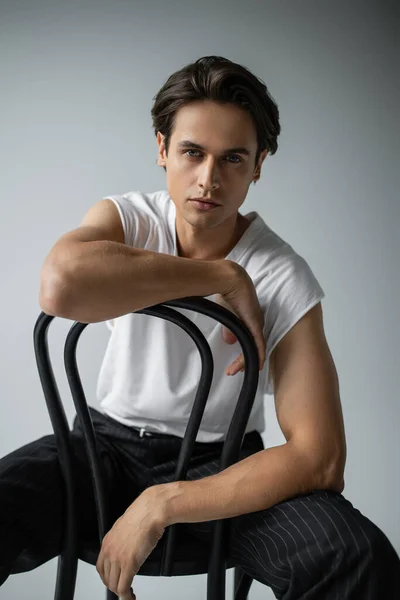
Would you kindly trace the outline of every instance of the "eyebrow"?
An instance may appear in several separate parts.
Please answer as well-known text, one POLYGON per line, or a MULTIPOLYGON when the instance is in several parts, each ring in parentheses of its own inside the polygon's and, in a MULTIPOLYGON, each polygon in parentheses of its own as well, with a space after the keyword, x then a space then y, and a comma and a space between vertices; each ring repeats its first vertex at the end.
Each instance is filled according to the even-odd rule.
MULTIPOLYGON (((189 140, 184 140, 178 143, 178 148, 194 148, 202 151, 206 151, 205 147, 197 143, 193 142, 189 140)), ((234 147, 223 150, 223 154, 228 154, 233 153, 242 154, 248 156, 251 154, 248 148, 244 147, 234 147)))

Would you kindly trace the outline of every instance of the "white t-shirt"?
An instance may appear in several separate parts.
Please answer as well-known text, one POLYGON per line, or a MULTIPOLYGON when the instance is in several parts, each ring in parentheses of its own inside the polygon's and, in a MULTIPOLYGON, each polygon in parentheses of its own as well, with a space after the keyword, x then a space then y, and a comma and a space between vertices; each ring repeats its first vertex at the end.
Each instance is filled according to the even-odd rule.
MULTIPOLYGON (((127 426, 142 427, 149 431, 167 433, 183 437, 200 379, 201 369, 200 355, 192 339, 177 325, 160 318, 143 314, 131 313, 106 322, 111 333, 96 385, 100 411, 127 426)), ((258 388, 246 431, 264 431, 264 394, 273 394, 273 382, 267 381, 270 355, 277 344, 296 322, 326 295, 306 261, 267 225, 256 211, 244 215, 251 223, 237 244, 225 258, 241 265, 252 279, 265 317, 266 362, 259 376, 258 388)), ((244 372, 228 377, 224 369, 242 352, 239 342, 229 345, 223 341, 221 333, 222 325, 209 317, 193 311, 173 307, 193 321, 206 337, 214 357, 214 374, 209 396, 197 438, 199 442, 224 441, 243 382, 244 372)), ((176 238, 176 207, 166 191, 147 193, 132 191, 121 195, 105 196, 114 202, 118 209, 125 234, 125 243, 130 246, 178 256, 176 238)), ((214 294, 207 299, 216 300, 214 294)))

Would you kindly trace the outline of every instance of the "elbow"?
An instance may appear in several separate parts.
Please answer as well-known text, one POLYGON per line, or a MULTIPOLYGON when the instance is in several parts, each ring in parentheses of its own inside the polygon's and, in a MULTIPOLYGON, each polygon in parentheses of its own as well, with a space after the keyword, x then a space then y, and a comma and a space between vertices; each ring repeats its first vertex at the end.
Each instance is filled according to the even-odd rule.
POLYGON ((335 472, 330 472, 321 478, 323 484, 319 485, 319 489, 325 489, 334 491, 339 493, 343 492, 345 486, 344 477, 344 473, 336 469, 335 472))
POLYGON ((342 493, 345 487, 344 476, 346 458, 346 454, 342 453, 340 457, 330 462, 329 466, 324 469, 320 472, 321 489, 326 489, 335 491, 339 493, 342 493))
POLYGON ((71 293, 70 286, 65 276, 56 267, 50 267, 45 265, 42 269, 40 280, 39 299, 40 308, 46 315, 58 317, 70 318, 71 302, 70 303, 71 293))
POLYGON ((335 452, 324 450, 316 450, 314 446, 310 451, 309 447, 305 452, 303 447, 300 454, 306 465, 305 470, 309 473, 308 483, 311 484, 311 489, 332 490, 341 493, 344 488, 344 475, 346 459, 346 448, 345 446, 335 452))

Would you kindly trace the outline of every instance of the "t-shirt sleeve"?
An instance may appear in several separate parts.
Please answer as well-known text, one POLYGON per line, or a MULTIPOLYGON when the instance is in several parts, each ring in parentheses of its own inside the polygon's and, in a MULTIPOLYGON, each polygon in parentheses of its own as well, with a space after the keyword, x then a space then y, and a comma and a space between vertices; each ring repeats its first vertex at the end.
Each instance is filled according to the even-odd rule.
MULTIPOLYGON (((285 266, 280 266, 273 278, 266 304, 264 327, 264 331, 266 343, 266 367, 269 373, 269 364, 270 356, 275 347, 292 327, 312 308, 325 297, 324 291, 315 276, 309 265, 303 257, 297 254, 287 257, 285 266)), ((274 394, 273 381, 268 376, 264 393, 270 395, 274 394)))
POLYGON ((154 229, 154 214, 150 205, 146 200, 143 194, 131 192, 129 194, 105 196, 103 199, 109 199, 114 203, 119 213, 125 236, 125 244, 133 247, 142 248, 146 246, 149 237, 154 229))

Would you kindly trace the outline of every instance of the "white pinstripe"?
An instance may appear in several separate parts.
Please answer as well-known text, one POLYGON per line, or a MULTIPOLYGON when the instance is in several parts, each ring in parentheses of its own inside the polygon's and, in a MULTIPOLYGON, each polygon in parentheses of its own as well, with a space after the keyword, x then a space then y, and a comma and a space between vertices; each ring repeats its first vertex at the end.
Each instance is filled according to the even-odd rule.
MULTIPOLYGON (((314 536, 315 542, 320 552, 321 558, 324 559, 324 554, 319 544, 317 535, 313 531, 309 525, 306 521, 292 504, 288 502, 288 508, 291 508, 298 516, 304 523, 308 528, 313 536, 314 536)), ((324 531, 327 538, 331 546, 333 553, 334 549, 328 536, 324 528, 321 523, 319 523, 324 531)), ((339 590, 340 589, 336 588, 335 600, 339 600, 339 590)), ((322 583, 326 581, 329 576, 329 572, 322 578, 322 583)), ((315 518, 315 517, 311 511, 308 512, 315 518)))
MULTIPOLYGON (((316 516, 302 500, 300 500, 300 503, 305 507, 320 526, 325 534, 326 537, 330 545, 333 552, 335 552, 334 546, 333 546, 330 538, 323 525, 316 516)), ((339 593, 339 589, 336 589, 336 595, 335 600, 340 600, 339 593)), ((347 591, 347 587, 346 585, 345 591, 347 591)), ((325 581, 326 577, 325 577, 323 581, 325 581)))
POLYGON ((322 557, 323 555, 323 553, 321 548, 318 542, 318 539, 314 532, 312 530, 308 523, 305 521, 301 515, 292 504, 288 503, 288 508, 290 508, 295 512, 308 528, 313 536, 314 536, 315 541, 321 554, 322 557))
MULTIPOLYGON (((309 570, 307 569, 302 560, 299 552, 298 549, 296 541, 293 537, 289 530, 284 528, 278 521, 275 516, 271 512, 271 517, 274 518, 277 524, 280 527, 291 537, 294 542, 298 556, 299 560, 302 564, 303 566, 305 571, 311 576, 311 574, 309 570)), ((285 545, 287 549, 286 543, 285 541, 285 545)))
MULTIPOLYGON (((301 519, 310 530, 311 534, 312 533, 317 544, 322 557, 323 557, 323 553, 321 547, 319 546, 317 538, 309 526, 294 507, 288 503, 288 507, 289 506, 298 514, 301 519)), ((263 541, 261 536, 266 535, 264 531, 260 530, 255 523, 256 528, 261 535, 258 539, 263 542, 263 543, 266 548, 264 541, 263 541)), ((325 533, 334 553, 334 549, 325 530, 320 522, 318 521, 325 533)), ((268 524, 266 519, 264 517, 263 521, 266 527, 272 531, 273 531, 268 524)), ((291 563, 289 559, 289 553, 287 553, 287 562, 291 567, 293 571, 291 563)), ((281 536, 276 532, 275 532, 281 539, 284 543, 286 548, 287 548, 286 544, 281 536)), ((336 598, 338 598, 338 592, 340 591, 336 590, 336 598)), ((267 536, 269 540, 273 541, 271 537, 267 536)), ((295 527, 300 534, 302 535, 298 528, 295 527)), ((294 525, 290 519, 289 518, 290 524, 294 525)), ((270 557, 267 547, 266 549, 270 559, 270 557)), ((306 544, 307 542, 303 536, 302 536, 306 544)), ((249 539, 249 536, 243 536, 248 539, 249 539)), ((288 533, 288 528, 284 530, 288 533)), ((323 582, 327 577, 327 576, 322 580, 323 582)), ((280 507, 274 506, 275 509, 280 507)), ((278 558, 279 558, 279 554, 277 550, 278 558)), ((283 513, 282 509, 280 509, 283 513)), ((275 543, 275 547, 277 547, 276 545, 275 543)), ((253 521, 254 523, 254 518, 253 521)), ((300 555, 299 558, 300 560, 300 555)))
MULTIPOLYGON (((265 560, 263 560, 260 556, 260 560, 257 560, 255 555, 251 554, 251 555, 261 567, 263 570, 270 574, 277 579, 287 582, 288 580, 275 574, 270 572, 267 568, 265 564, 265 560)), ((258 550, 252 541, 251 539, 246 536, 242 536, 244 537, 249 540, 249 541, 254 547, 254 548, 259 556, 259 552, 258 550)), ((249 552, 249 548, 239 540, 238 541, 239 544, 240 542, 245 549, 248 554, 249 552)))
MULTIPOLYGON (((241 536, 245 538, 250 540, 251 535, 257 539, 257 541, 261 541, 268 555, 269 560, 274 567, 278 571, 282 571, 287 572, 287 565, 292 566, 289 559, 289 555, 288 554, 286 563, 280 561, 283 566, 285 568, 278 567, 272 560, 267 546, 262 538, 265 535, 269 540, 273 541, 271 537, 266 535, 266 533, 258 528, 257 523, 254 525, 260 534, 260 536, 256 536, 254 532, 249 531, 247 536, 242 533, 241 532, 241 536)), ((237 531, 240 528, 234 527, 237 531)), ((276 543, 275 546, 277 548, 276 543)), ((278 558, 280 560, 279 555, 278 558)))
MULTIPOLYGON (((335 523, 324 509, 318 502, 315 498, 314 503, 318 506, 319 506, 322 511, 329 519, 333 525, 339 537, 344 549, 345 552, 346 550, 346 545, 335 523)), ((348 582, 346 580, 344 591, 344 597, 346 597, 347 593, 347 584, 348 582)), ((315 518, 319 521, 315 515, 315 518)), ((321 523, 320 522, 321 527, 323 527, 321 523)))
MULTIPOLYGON (((353 538, 357 548, 360 557, 361 559, 361 550, 358 544, 355 536, 350 528, 348 524, 343 517, 343 516, 336 508, 332 502, 332 507, 335 511, 342 519, 345 524, 349 530, 353 538)), ((352 519, 356 522, 365 538, 367 542, 369 550, 368 555, 368 559, 372 558, 372 548, 369 540, 363 529, 360 524, 355 520, 352 515, 352 519)), ((361 566, 358 561, 358 572, 357 583, 360 578, 360 572, 361 566)), ((371 590, 369 590, 368 597, 366 600, 370 600, 370 594, 371 590)))
POLYGON ((285 511, 283 511, 281 507, 275 505, 275 509, 278 510, 285 515, 288 520, 291 524, 299 533, 303 539, 305 543, 305 546, 310 557, 316 566, 318 566, 314 558, 310 552, 306 539, 299 529, 291 520, 285 511))
MULTIPOLYGON (((285 566, 285 563, 280 559, 279 555, 279 551, 278 547, 275 542, 271 536, 269 536, 269 538, 274 545, 275 545, 277 552, 278 559, 280 563, 284 566, 285 566)), ((281 540, 283 540, 279 533, 275 532, 274 531, 268 524, 267 520, 264 520, 264 522, 267 528, 280 537, 281 540)), ((259 528, 256 523, 256 527, 260 534, 262 535, 266 532, 264 532, 261 530, 259 528)), ((288 562, 288 558, 287 556, 287 560, 288 562)))

